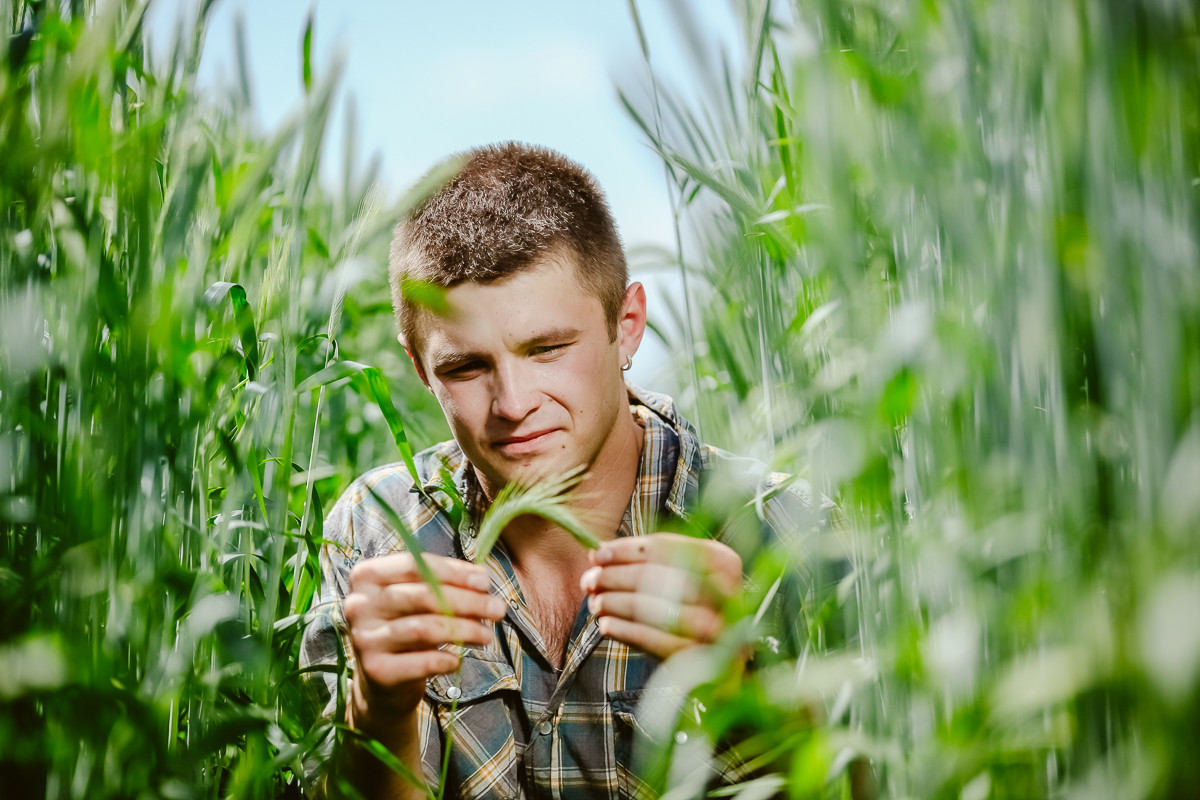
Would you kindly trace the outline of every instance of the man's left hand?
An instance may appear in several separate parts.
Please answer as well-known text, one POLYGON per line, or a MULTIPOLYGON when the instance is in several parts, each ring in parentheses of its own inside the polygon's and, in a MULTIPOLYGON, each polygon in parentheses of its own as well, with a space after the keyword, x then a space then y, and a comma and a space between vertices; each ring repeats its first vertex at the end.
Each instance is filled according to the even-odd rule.
POLYGON ((686 647, 714 641, 724 628, 723 608, 742 591, 742 561, 731 548, 714 540, 694 538, 672 533, 657 533, 644 536, 624 537, 604 542, 591 556, 592 567, 583 573, 581 587, 588 595, 589 610, 596 615, 601 634, 641 649, 663 659, 686 647))

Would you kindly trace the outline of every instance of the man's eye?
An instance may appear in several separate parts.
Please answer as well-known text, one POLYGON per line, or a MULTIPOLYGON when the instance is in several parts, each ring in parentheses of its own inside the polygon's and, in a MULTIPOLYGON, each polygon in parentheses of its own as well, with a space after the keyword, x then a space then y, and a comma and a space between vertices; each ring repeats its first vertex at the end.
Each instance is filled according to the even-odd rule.
POLYGON ((445 377, 461 377, 468 376, 477 372, 482 368, 482 363, 473 361, 447 368, 441 372, 445 377))
POLYGON ((558 344, 546 345, 535 347, 532 351, 534 355, 547 355, 554 354, 563 350, 568 346, 565 342, 558 344))

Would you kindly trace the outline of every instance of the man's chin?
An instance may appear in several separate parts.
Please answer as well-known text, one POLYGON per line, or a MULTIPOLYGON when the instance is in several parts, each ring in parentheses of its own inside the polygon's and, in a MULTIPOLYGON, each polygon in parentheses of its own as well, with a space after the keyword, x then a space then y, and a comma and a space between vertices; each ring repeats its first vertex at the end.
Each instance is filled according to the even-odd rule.
POLYGON ((528 457, 503 469, 497 477, 501 478, 504 486, 511 482, 527 486, 549 480, 558 480, 578 470, 581 465, 563 457, 561 453, 549 453, 534 457, 528 457))

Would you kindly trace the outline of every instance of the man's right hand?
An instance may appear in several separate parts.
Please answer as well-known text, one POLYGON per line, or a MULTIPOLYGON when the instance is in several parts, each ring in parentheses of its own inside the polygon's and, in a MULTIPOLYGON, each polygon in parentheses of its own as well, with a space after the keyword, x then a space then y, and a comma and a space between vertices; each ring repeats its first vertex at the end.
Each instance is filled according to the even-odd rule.
POLYGON ((502 619, 507 607, 501 598, 489 595, 489 578, 485 567, 450 558, 425 554, 424 561, 441 584, 442 603, 432 588, 422 578, 412 554, 406 552, 363 560, 350 571, 350 593, 344 600, 343 608, 357 665, 351 692, 350 723, 386 742, 391 736, 380 727, 413 715, 423 695, 427 677, 452 672, 459 667, 459 655, 439 647, 449 643, 487 645, 494 638, 489 622, 502 619))

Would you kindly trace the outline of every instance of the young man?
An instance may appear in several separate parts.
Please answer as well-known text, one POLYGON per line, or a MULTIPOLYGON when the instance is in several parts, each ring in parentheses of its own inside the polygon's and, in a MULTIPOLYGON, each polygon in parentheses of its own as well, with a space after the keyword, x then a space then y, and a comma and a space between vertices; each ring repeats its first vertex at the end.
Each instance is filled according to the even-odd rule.
MULTIPOLYGON (((583 168, 550 151, 517 143, 471 150, 454 177, 417 207, 397 228, 389 266, 401 337, 419 377, 437 398, 455 438, 416 456, 420 486, 401 463, 374 470, 356 480, 329 515, 321 596, 333 609, 305 632, 304 655, 308 664, 335 664, 341 634, 352 664, 345 722, 379 741, 416 776, 436 788, 444 768, 450 795, 458 797, 626 796, 639 788, 631 769, 632 715, 648 678, 662 660, 687 647, 713 641, 722 632, 722 608, 742 590, 742 558, 724 541, 659 532, 661 524, 686 516, 711 471, 728 457, 702 444, 666 397, 636 390, 623 380, 647 325, 644 289, 629 281, 620 241, 600 188, 583 168), (604 543, 590 552, 563 530, 539 517, 518 517, 482 566, 474 564, 478 521, 500 490, 514 480, 559 476, 582 466, 587 470, 572 505, 604 543), (425 583, 413 555, 403 549, 381 504, 389 505, 422 547, 424 562, 440 582, 442 599, 425 583), (416 280, 445 290, 437 309, 414 305, 406 290, 416 280), (456 507, 442 485, 447 474, 465 503, 456 507)), ((359 748, 347 747, 331 764, 367 797, 420 797, 424 791, 359 748)), ((326 674, 321 690, 327 714, 335 713, 334 676, 326 674)))

